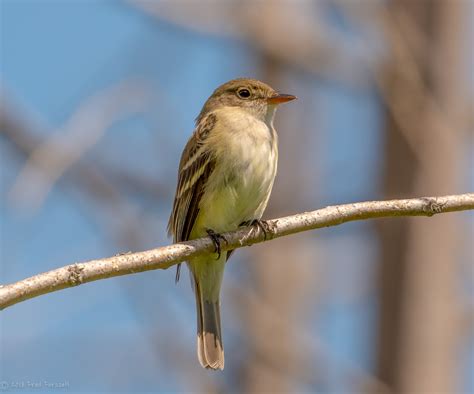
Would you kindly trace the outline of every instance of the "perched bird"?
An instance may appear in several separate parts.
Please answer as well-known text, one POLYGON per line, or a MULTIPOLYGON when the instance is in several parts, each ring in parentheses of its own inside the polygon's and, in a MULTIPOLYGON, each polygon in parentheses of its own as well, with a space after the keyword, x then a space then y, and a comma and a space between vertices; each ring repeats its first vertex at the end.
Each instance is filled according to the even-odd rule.
MULTIPOLYGON (((168 230, 175 243, 210 235, 216 245, 215 253, 191 259, 187 262, 196 299, 197 317, 197 351, 199 362, 203 367, 216 370, 224 368, 224 352, 221 331, 219 296, 225 263, 233 251, 219 252, 220 233, 234 230, 243 225, 263 225, 260 220, 268 202, 276 174, 278 157, 277 134, 273 126, 274 115, 277 105, 296 99, 294 95, 280 94, 266 84, 257 80, 243 78, 229 81, 216 89, 206 102, 197 119, 195 131, 185 146, 180 162, 177 188, 172 211, 168 225, 168 230)), ((175 278, 179 280, 180 265, 175 278)))

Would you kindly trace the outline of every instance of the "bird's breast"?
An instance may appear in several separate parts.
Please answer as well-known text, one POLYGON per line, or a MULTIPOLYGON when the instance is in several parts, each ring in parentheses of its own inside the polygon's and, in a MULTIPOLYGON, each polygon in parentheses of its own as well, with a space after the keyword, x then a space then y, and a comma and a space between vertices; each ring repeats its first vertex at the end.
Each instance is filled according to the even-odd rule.
POLYGON ((278 154, 277 145, 277 137, 272 125, 248 115, 237 113, 222 120, 222 133, 225 133, 225 143, 220 145, 224 148, 219 152, 218 161, 223 172, 222 177, 226 186, 235 189, 240 198, 261 198, 261 194, 265 194, 275 175, 278 154))
POLYGON ((261 217, 271 191, 276 173, 278 155, 276 134, 271 125, 267 124, 252 117, 236 116, 230 119, 224 118, 217 122, 218 132, 213 135, 216 155, 216 163, 214 171, 208 181, 201 203, 206 209, 205 225, 219 232, 233 230, 241 223, 250 220, 261 217))

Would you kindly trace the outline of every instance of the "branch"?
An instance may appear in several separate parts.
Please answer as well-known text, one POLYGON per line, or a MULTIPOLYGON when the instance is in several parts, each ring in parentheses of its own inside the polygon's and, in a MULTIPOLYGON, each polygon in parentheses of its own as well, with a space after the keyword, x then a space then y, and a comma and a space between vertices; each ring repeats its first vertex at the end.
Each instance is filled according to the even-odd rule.
POLYGON ((144 0, 128 0, 129 4, 158 21, 173 25, 179 28, 195 33, 221 37, 243 39, 252 48, 298 71, 315 75, 319 78, 351 88, 366 88, 371 80, 366 68, 357 66, 372 58, 367 49, 359 40, 353 39, 348 42, 347 37, 329 23, 324 16, 325 10, 319 3, 301 2, 299 7, 294 7, 291 2, 254 2, 241 7, 241 3, 235 1, 219 2, 186 2, 185 6, 179 2, 155 2, 144 0), (298 20, 297 24, 287 24, 288 19, 298 20), (285 26, 285 34, 281 34, 281 26, 285 26), (265 15, 264 21, 258 15, 265 15))
MULTIPOLYGON (((123 191, 132 191, 155 202, 169 197, 164 186, 132 172, 121 166, 113 166, 95 157, 85 160, 78 160, 69 170, 68 174, 57 179, 57 183, 67 192, 72 193, 75 198, 79 197, 79 209, 83 209, 83 196, 95 206, 100 206, 100 210, 92 216, 102 225, 107 226, 107 233, 111 233, 118 242, 128 245, 127 249, 139 249, 140 239, 150 232, 148 220, 144 221, 138 207, 126 198, 123 191), (118 222, 117 217, 121 218, 118 222)), ((7 95, 0 91, 0 137, 5 137, 6 141, 20 157, 20 160, 28 160, 40 147, 49 144, 39 135, 54 135, 54 130, 41 124, 45 122, 38 122, 33 115, 18 108, 7 95)), ((47 154, 52 162, 62 163, 64 155, 64 151, 53 145, 47 154)), ((144 101, 133 92, 138 91, 141 85, 137 85, 132 91, 131 97, 136 97, 137 103, 144 101)), ((37 170, 48 179, 48 168, 40 165, 37 170)), ((12 200, 11 204, 15 206, 22 201, 12 200)), ((24 192, 32 194, 30 184, 28 190, 24 192)), ((104 108, 101 112, 108 112, 104 108)), ((27 202, 23 196, 23 202, 27 202)))
MULTIPOLYGON (((145 251, 118 255, 107 258, 69 265, 22 280, 12 284, 0 286, 0 310, 7 307, 34 297, 97 280, 156 269, 166 269, 186 260, 214 251, 214 246, 211 240, 207 237, 145 251)), ((433 214, 474 209, 474 193, 439 197, 431 197, 397 200, 364 202, 333 206, 306 213, 270 220, 268 222, 271 233, 267 240, 314 229, 333 226, 352 221, 386 217, 419 216, 433 216, 433 214)), ((231 232, 223 233, 228 243, 223 243, 221 250, 225 251, 251 245, 265 241, 263 232, 255 227, 246 227, 231 232)))
MULTIPOLYGON (((63 175, 103 138, 112 125, 131 116, 144 111, 147 98, 147 93, 143 82, 132 80, 126 80, 110 87, 99 91, 89 97, 81 103, 67 121, 59 128, 49 133, 47 138, 32 149, 23 168, 20 172, 11 189, 9 195, 11 201, 17 204, 26 203, 34 210, 39 210, 53 187, 63 175)), ((11 119, 12 115, 7 107, 1 111, 2 124, 11 119)))

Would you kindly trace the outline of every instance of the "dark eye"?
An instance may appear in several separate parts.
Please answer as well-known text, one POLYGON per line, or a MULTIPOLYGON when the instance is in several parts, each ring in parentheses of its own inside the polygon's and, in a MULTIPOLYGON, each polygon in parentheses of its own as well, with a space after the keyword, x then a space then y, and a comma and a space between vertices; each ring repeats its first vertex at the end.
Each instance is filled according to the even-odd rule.
POLYGON ((248 89, 242 88, 237 91, 237 95, 241 98, 244 99, 248 99, 251 95, 250 91, 248 89))

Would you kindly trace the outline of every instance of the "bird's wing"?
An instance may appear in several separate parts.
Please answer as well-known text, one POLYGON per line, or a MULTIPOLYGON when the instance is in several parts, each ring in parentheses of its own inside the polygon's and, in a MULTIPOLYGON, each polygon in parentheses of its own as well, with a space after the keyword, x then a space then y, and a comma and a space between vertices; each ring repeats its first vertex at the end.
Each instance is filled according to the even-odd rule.
POLYGON ((195 221, 199 211, 199 204, 205 189, 206 183, 214 169, 215 163, 214 158, 207 148, 206 144, 206 140, 216 123, 216 116, 212 113, 201 120, 192 136, 188 142, 183 152, 179 168, 178 183, 172 211, 168 225, 168 233, 173 236, 175 242, 179 242, 188 240, 195 221))

